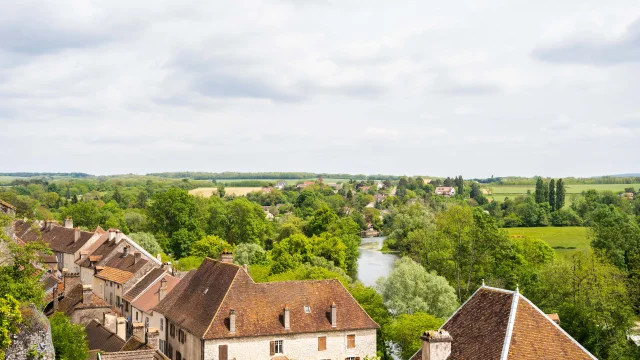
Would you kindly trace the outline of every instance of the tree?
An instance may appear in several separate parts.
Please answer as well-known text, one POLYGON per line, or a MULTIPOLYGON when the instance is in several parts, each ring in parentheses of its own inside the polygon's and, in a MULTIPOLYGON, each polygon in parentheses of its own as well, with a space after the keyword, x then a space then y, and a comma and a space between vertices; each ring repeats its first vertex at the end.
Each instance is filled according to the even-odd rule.
POLYGON ((421 335, 428 330, 437 330, 443 324, 443 320, 423 312, 417 312, 413 314, 402 314, 395 318, 384 331, 390 341, 394 343, 397 347, 396 352, 401 359, 410 359, 413 354, 421 348, 421 335))
POLYGON ((226 238, 229 243, 236 245, 242 243, 253 243, 263 245, 265 240, 269 234, 269 225, 264 212, 261 206, 255 203, 250 202, 247 198, 241 197, 233 200, 227 204, 227 225, 226 238))
POLYGON ((425 312, 440 317, 447 317, 453 313, 458 306, 454 288, 449 285, 446 279, 435 274, 435 272, 430 273, 419 264, 407 257, 404 257, 397 261, 394 268, 388 277, 379 279, 377 284, 387 306, 393 314, 410 314, 418 312, 425 312))
POLYGON ((548 197, 548 203, 550 204, 552 212, 556 210, 556 189, 555 180, 551 179, 549 183, 549 187, 548 192, 549 196, 548 197))
POLYGON ((540 203, 547 201, 545 194, 545 190, 544 183, 541 177, 538 177, 536 181, 535 194, 535 202, 539 204, 540 203))
POLYGON ((217 259, 223 251, 233 251, 233 246, 225 241, 219 237, 214 235, 209 235, 195 242, 192 246, 190 251, 190 255, 197 257, 207 257, 217 259))
POLYGON ((470 197, 475 199, 477 197, 481 195, 483 195, 482 194, 479 183, 473 182, 471 186, 471 188, 470 197))
POLYGON ((612 205, 606 206, 602 205, 592 212, 590 217, 592 225, 590 231, 591 245, 597 252, 601 253, 622 270, 628 270, 628 261, 632 255, 640 253, 640 229, 637 223, 632 220, 629 216, 621 212, 612 205))
POLYGON ((0 359, 4 359, 6 350, 11 344, 11 334, 17 333, 19 329, 17 325, 22 322, 22 317, 19 308, 19 302, 10 295, 5 295, 4 297, 0 297, 0 359))
POLYGON ((225 186, 223 182, 220 182, 217 186, 217 192, 219 197, 222 198, 226 195, 225 186))
POLYGON ((57 360, 83 360, 87 359, 89 351, 85 332, 83 326, 70 323, 69 319, 63 313, 57 312, 49 318, 51 325, 51 333, 57 360))
POLYGON ((147 209, 150 230, 164 243, 163 239, 169 239, 169 249, 164 249, 173 251, 175 256, 178 258, 187 254, 190 248, 191 243, 202 237, 202 232, 200 228, 201 216, 195 198, 182 189, 176 188, 172 188, 167 191, 155 193, 152 197, 151 204, 147 209))
POLYGON ((565 204, 565 196, 566 192, 563 179, 560 178, 556 183, 556 193, 555 191, 556 200, 555 209, 559 210, 563 208, 565 204))
POLYGON ((162 252, 162 250, 157 240, 153 234, 142 232, 135 233, 131 233, 127 236, 147 251, 154 256, 162 252))
POLYGON ((267 262, 266 252, 260 245, 256 244, 245 243, 237 245, 234 251, 234 263, 241 265, 245 265, 266 264, 267 262))
POLYGON ((457 178, 456 179, 457 193, 462 196, 464 195, 464 181, 461 175, 457 178))
POLYGON ((131 209, 126 210, 122 219, 127 228, 132 232, 141 232, 145 230, 147 226, 147 219, 145 215, 138 210, 131 209))
POLYGON ((389 312, 383 301, 381 296, 374 288, 365 286, 360 283, 356 283, 348 287, 348 289, 351 294, 367 313, 381 328, 377 331, 377 352, 380 357, 384 359, 390 358, 388 355, 388 350, 385 343, 386 339, 386 335, 382 330, 387 328, 387 326, 391 320, 389 312))

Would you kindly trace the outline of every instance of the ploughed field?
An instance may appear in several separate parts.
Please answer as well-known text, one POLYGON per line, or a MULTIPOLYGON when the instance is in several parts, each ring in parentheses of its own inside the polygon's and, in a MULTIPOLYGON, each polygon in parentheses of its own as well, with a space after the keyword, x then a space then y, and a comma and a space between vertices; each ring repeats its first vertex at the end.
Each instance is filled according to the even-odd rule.
POLYGON ((588 228, 582 227, 525 227, 521 228, 506 228, 510 236, 521 236, 533 238, 538 238, 546 242, 560 255, 569 255, 576 251, 584 250, 590 248, 590 241, 587 237, 588 228))

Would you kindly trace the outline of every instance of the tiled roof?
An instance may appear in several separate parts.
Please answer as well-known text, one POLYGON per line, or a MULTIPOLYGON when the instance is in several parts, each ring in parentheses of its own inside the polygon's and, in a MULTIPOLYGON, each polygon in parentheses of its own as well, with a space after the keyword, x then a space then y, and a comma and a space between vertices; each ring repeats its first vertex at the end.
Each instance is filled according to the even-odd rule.
POLYGON ((111 353, 107 353, 101 354, 101 359, 106 360, 169 360, 169 358, 167 357, 158 350, 139 350, 137 351, 124 351, 111 353))
POLYGON ((83 289, 82 284, 78 284, 66 294, 64 299, 59 302, 59 306, 58 310, 65 313, 68 316, 72 314, 74 310, 78 309, 89 308, 109 308, 109 304, 99 297, 94 293, 92 293, 91 303, 86 306, 83 303, 83 289))
POLYGON ((13 205, 0 199, 0 205, 2 205, 6 207, 8 207, 14 210, 18 209, 13 205))
POLYGON ((50 230, 44 228, 38 229, 34 229, 32 223, 21 220, 17 220, 14 224, 14 229, 16 236, 26 243, 40 240, 48 244, 50 248, 54 251, 72 254, 79 250, 83 246, 94 236, 93 232, 80 231, 80 238, 74 242, 76 229, 71 228, 67 228, 54 224, 50 230))
POLYGON ((54 255, 47 255, 41 254, 40 257, 40 261, 43 263, 57 263, 58 261, 56 256, 54 255))
POLYGON ((206 259, 198 270, 190 272, 155 309, 196 336, 207 339, 268 335, 276 334, 339 331, 361 329, 375 329, 379 326, 371 319, 338 280, 325 280, 260 283, 256 284, 242 268, 236 265, 206 259), (337 305, 337 327, 332 329, 328 314, 332 301, 337 305), (290 330, 285 330, 281 318, 284 306, 288 304, 290 309, 290 330), (228 319, 231 308, 236 312, 236 333, 230 334, 228 326, 228 319), (310 312, 305 311, 305 306, 309 306, 310 312), (188 307, 180 304, 191 304, 188 307))
POLYGON ((89 257, 89 261, 92 262, 97 262, 103 259, 103 255, 90 255, 89 257))
POLYGON ((133 335, 135 336, 131 336, 120 350, 123 351, 129 351, 140 350, 151 349, 151 347, 144 342, 146 341, 139 339, 137 336, 133 335))
POLYGON ((165 274, 165 269, 155 268, 148 273, 139 281, 126 293, 123 296, 123 300, 131 302, 136 298, 146 289, 163 275, 165 274))
POLYGON ((87 337, 86 337, 90 350, 101 350, 107 352, 113 352, 121 350, 125 342, 125 341, 107 329, 97 320, 93 320, 86 325, 85 330, 87 337))
MULTIPOLYGON (((150 313, 155 306, 160 302, 159 297, 159 290, 161 285, 161 281, 157 281, 139 296, 131 304, 143 312, 150 313)), ((180 279, 172 276, 166 273, 163 277, 166 281, 167 290, 165 296, 171 292, 175 286, 179 283, 180 279)))
POLYGON ((108 233, 105 233, 99 236, 101 237, 95 243, 87 249, 90 256, 77 260, 76 263, 82 267, 89 268, 91 267, 91 256, 102 256, 103 258, 107 257, 114 251, 120 248, 119 244, 116 244, 115 240, 108 240, 108 233))
POLYGON ((106 261, 104 264, 105 266, 115 268, 133 273, 135 273, 143 267, 148 261, 144 256, 140 257, 136 263, 133 252, 133 247, 130 247, 128 255, 125 257, 122 252, 106 261))
POLYGON ((104 280, 115 282, 119 284, 123 284, 132 278, 134 275, 133 273, 115 268, 110 267, 106 267, 94 276, 104 280))
MULTIPOLYGON (((532 303, 518 292, 482 286, 458 309, 441 328, 449 333, 453 340, 449 359, 532 359, 596 359, 592 355, 532 303)), ((410 360, 419 360, 422 358, 420 349, 410 360)))

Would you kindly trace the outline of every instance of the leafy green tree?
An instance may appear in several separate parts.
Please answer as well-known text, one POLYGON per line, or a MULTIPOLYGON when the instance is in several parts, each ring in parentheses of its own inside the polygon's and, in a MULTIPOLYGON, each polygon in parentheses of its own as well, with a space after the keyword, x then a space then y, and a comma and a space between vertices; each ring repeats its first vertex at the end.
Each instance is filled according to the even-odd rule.
POLYGON ((245 265, 266 264, 268 261, 266 251, 258 244, 245 243, 237 245, 234 251, 234 263, 241 265, 245 265))
POLYGON ((182 228, 175 232, 169 241, 169 248, 174 255, 178 259, 187 255, 191 251, 193 244, 201 237, 201 232, 197 231, 190 231, 185 228, 182 228))
POLYGON ((377 355, 382 359, 392 360, 386 345, 386 335, 382 329, 386 329, 391 320, 389 312, 383 301, 382 297, 374 288, 365 286, 360 283, 349 285, 348 289, 351 294, 367 313, 380 327, 377 331, 377 355))
POLYGON ((242 243, 253 243, 263 245, 265 240, 269 234, 270 228, 263 209, 260 205, 251 202, 242 196, 233 200, 227 204, 227 215, 228 227, 226 233, 226 239, 232 244, 236 245, 242 243))
POLYGON ((393 314, 411 314, 417 312, 424 312, 432 314, 438 317, 447 317, 453 313, 458 306, 454 288, 449 285, 446 279, 435 274, 435 272, 430 273, 420 265, 409 258, 404 257, 397 261, 394 268, 388 277, 378 279, 378 286, 385 303, 393 314))
POLYGON ((191 256, 187 256, 182 258, 177 261, 176 268, 181 271, 187 271, 199 268, 199 267, 202 263, 204 259, 203 257, 191 256))
POLYGON ((17 325, 22 322, 22 317, 19 308, 19 302, 10 295, 5 295, 4 297, 0 297, 0 359, 4 359, 6 350, 11 344, 11 335, 17 333, 19 329, 17 325))
POLYGON ((607 206, 600 206, 592 212, 590 217, 592 225, 590 233, 591 241, 591 246, 598 252, 602 253, 615 265, 624 270, 628 270, 628 260, 634 255, 640 253, 640 229, 637 223, 627 215, 621 212, 612 205, 607 206))
POLYGON ((145 215, 139 211, 134 209, 129 209, 125 211, 122 219, 127 228, 132 232, 143 232, 147 227, 147 219, 145 215))
POLYGON ((324 206, 316 210, 314 214, 309 220, 306 227, 306 232, 307 236, 319 235, 327 230, 331 224, 335 222, 339 219, 336 213, 327 206, 324 206))
POLYGON ((565 204, 565 200, 566 190, 565 188, 563 179, 559 179, 556 183, 556 189, 555 194, 556 198, 555 209, 559 210, 563 208, 565 204))
POLYGON ((547 199, 545 195, 545 188, 544 183, 542 177, 538 177, 536 181, 535 192, 535 202, 539 204, 540 203, 547 201, 547 199))
POLYGON ((157 240, 153 234, 142 232, 135 233, 131 233, 127 236, 151 254, 156 255, 162 252, 162 250, 157 240))
POLYGON ((219 237, 214 235, 209 235, 195 242, 192 246, 190 252, 190 256, 200 257, 202 258, 207 257, 217 259, 223 251, 234 251, 233 246, 225 241, 219 237))
POLYGON ((421 335, 428 330, 437 330, 443 324, 443 320, 435 317, 430 314, 422 312, 417 312, 412 314, 402 314, 396 317, 384 330, 387 338, 397 346, 397 354, 402 359, 410 359, 413 354, 421 348, 421 335))
POLYGON ((150 230, 159 238, 161 243, 165 242, 161 239, 169 239, 167 252, 172 251, 177 259, 189 253, 191 244, 201 238, 202 232, 200 229, 201 217, 195 198, 187 193, 187 191, 177 188, 172 188, 167 191, 155 193, 152 197, 151 204, 147 209, 150 230))
POLYGON ((85 202, 79 202, 73 203, 73 202, 65 207, 61 208, 61 218, 72 217, 74 222, 74 225, 94 229, 99 225, 103 217, 97 202, 95 201, 89 201, 85 202))
POLYGON ((86 340, 86 334, 83 326, 70 323, 69 319, 63 313, 57 312, 49 318, 51 325, 51 331, 53 343, 57 360, 85 360, 88 356, 88 344, 86 340))
POLYGON ((549 196, 548 197, 548 203, 550 204, 552 212, 556 210, 556 187, 555 180, 551 179, 549 183, 549 187, 548 192, 549 196))

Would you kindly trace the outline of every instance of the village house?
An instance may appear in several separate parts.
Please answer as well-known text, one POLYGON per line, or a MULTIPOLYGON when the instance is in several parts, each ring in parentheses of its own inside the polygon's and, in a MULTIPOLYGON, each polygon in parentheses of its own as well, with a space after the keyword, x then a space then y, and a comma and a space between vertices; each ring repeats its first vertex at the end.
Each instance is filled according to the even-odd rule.
POLYGON ((558 325, 557 314, 547 315, 519 292, 489 287, 483 285, 446 321, 438 331, 426 331, 422 337, 422 348, 412 356, 411 360, 479 359, 487 360, 512 359, 556 359, 589 360, 597 359, 558 325))
POLYGON ((450 197, 455 195, 456 192, 455 187, 439 186, 440 187, 436 187, 435 192, 436 195, 442 195, 450 197))
POLYGON ((110 312, 110 306, 102 299, 94 293, 91 285, 86 285, 78 284, 71 289, 66 293, 64 298, 60 301, 58 306, 54 305, 54 312, 59 311, 65 313, 70 319, 71 323, 85 325, 97 318, 102 318, 105 312, 110 312))
POLYGON ((282 180, 276 182, 275 188, 279 190, 282 190, 288 185, 286 181, 282 180))
MULTIPOLYGON (((137 323, 143 323, 146 328, 153 327, 159 330, 159 349, 164 352, 166 349, 165 343, 166 335, 165 317, 152 310, 181 280, 169 274, 166 270, 157 268, 151 271, 123 296, 124 302, 124 314, 130 324, 137 323)), ((128 329, 132 333, 132 326, 128 329)))
POLYGON ((376 331, 379 327, 360 306, 338 280, 298 281, 255 283, 243 267, 233 264, 231 254, 224 254, 222 262, 206 258, 199 268, 188 273, 176 286, 153 310, 164 315, 168 329, 166 355, 173 360, 286 359, 361 359, 376 355, 376 331))
POLYGON ((100 239, 100 233, 83 231, 78 228, 73 228, 73 220, 70 218, 66 218, 64 226, 60 226, 52 220, 48 220, 44 223, 44 227, 40 227, 39 223, 35 223, 18 220, 14 222, 14 236, 20 240, 26 243, 40 240, 48 244, 56 257, 58 262, 57 266, 58 270, 75 273, 79 273, 80 268, 75 262, 86 254, 86 249, 90 247, 100 239))
POLYGON ((300 184, 298 184, 295 186, 299 189, 303 189, 307 187, 315 185, 315 182, 312 181, 310 182, 307 181, 300 184))
POLYGON ((0 199, 0 213, 4 213, 6 215, 12 216, 12 217, 16 215, 16 207, 0 199))

